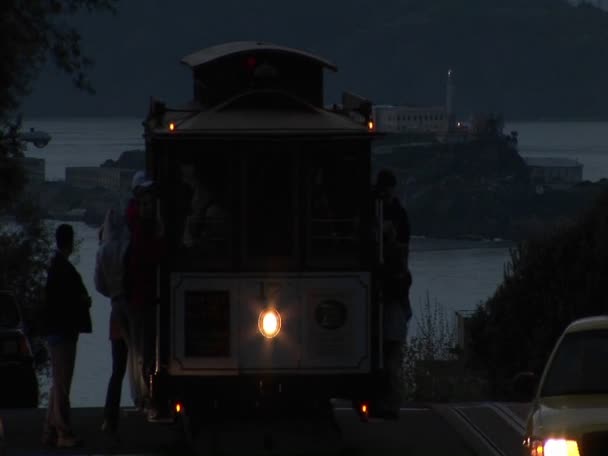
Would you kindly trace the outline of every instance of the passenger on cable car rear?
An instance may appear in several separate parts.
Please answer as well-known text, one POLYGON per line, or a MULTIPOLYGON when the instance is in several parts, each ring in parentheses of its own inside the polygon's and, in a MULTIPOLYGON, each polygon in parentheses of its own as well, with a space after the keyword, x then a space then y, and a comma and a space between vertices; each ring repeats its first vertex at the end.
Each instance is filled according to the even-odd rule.
POLYGON ((210 180, 207 176, 203 176, 200 168, 191 163, 185 163, 180 166, 181 187, 182 191, 180 196, 182 200, 178 202, 184 214, 182 244, 186 247, 200 246, 204 240, 218 235, 218 225, 217 220, 226 216, 225 211, 220 207, 217 192, 208 186, 210 180))
POLYGON ((378 173, 375 190, 376 198, 383 201, 383 225, 384 263, 379 269, 383 307, 383 351, 386 374, 385 394, 377 407, 378 413, 389 417, 398 417, 402 391, 401 371, 402 347, 406 341, 408 324, 412 314, 409 298, 409 290, 412 280, 408 265, 410 230, 409 219, 406 211, 394 195, 397 181, 393 173, 387 170, 383 170, 378 173))
POLYGON ((156 270, 163 253, 162 225, 157 218, 156 209, 157 188, 153 181, 146 179, 144 174, 140 172, 135 175, 133 181, 133 189, 134 197, 129 204, 127 211, 127 221, 130 231, 130 244, 125 260, 126 264, 125 277, 125 291, 128 302, 130 325, 130 337, 131 369, 136 373, 141 373, 140 380, 135 386, 138 400, 136 406, 144 408, 148 394, 146 378, 150 375, 154 360, 155 314, 156 270))

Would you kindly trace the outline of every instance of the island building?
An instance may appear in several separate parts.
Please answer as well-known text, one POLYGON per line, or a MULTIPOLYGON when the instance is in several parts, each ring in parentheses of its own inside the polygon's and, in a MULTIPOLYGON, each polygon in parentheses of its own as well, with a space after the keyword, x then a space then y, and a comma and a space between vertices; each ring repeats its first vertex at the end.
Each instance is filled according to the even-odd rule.
POLYGON ((564 189, 582 182, 583 166, 579 161, 571 159, 561 158, 537 157, 524 157, 525 162, 530 171, 530 176, 533 182, 538 186, 543 186, 550 189, 564 189))
POLYGON ((121 193, 125 193, 130 191, 131 182, 136 170, 120 168, 106 167, 66 167, 65 172, 65 179, 66 183, 74 187, 83 189, 102 188, 114 192, 121 193))
POLYGON ((379 105, 373 106, 373 115, 376 125, 376 131, 384 133, 438 133, 436 134, 446 133, 448 129, 448 117, 445 107, 438 106, 433 107, 399 106, 379 105))
POLYGON ((419 133, 428 133, 440 136, 445 135, 457 126, 453 111, 453 96, 454 92, 453 77, 453 73, 450 69, 447 74, 446 91, 446 100, 444 106, 380 105, 375 105, 372 109, 376 132, 385 133, 408 133, 412 134, 419 133))

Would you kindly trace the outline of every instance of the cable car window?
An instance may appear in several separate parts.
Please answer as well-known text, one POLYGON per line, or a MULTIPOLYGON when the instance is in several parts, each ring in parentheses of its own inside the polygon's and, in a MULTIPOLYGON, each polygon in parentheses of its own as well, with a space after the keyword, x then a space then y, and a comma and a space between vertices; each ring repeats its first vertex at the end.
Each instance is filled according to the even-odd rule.
POLYGON ((231 180, 230 163, 227 154, 215 153, 200 153, 182 156, 175 164, 173 171, 176 190, 171 210, 175 211, 173 235, 175 244, 178 248, 178 261, 182 267, 192 267, 196 268, 214 265, 228 265, 231 260, 231 217, 230 196, 231 180))
POLYGON ((308 172, 309 182, 307 186, 309 190, 308 243, 309 247, 308 252, 309 263, 330 264, 337 266, 351 266, 360 261, 361 225, 361 216, 366 200, 363 191, 367 188, 369 180, 366 167, 361 155, 354 152, 333 150, 325 153, 312 154, 308 172))
POLYGON ((230 356, 230 300, 228 291, 208 290, 187 291, 184 296, 185 304, 184 332, 185 338, 184 354, 188 357, 223 357, 230 356))
POLYGON ((295 253, 294 238, 295 213, 294 208, 294 191, 293 166, 294 154, 287 150, 280 149, 276 149, 256 151, 248 155, 245 161, 245 186, 244 191, 246 228, 244 230, 246 254, 246 261, 257 259, 266 259, 272 264, 278 258, 293 258, 295 253))

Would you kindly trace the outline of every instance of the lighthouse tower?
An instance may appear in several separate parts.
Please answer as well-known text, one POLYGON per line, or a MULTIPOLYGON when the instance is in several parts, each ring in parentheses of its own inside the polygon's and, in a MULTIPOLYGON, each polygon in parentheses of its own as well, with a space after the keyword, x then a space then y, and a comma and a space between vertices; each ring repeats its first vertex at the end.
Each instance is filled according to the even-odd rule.
POLYGON ((452 69, 449 69, 447 74, 446 91, 446 112, 448 123, 448 131, 453 131, 455 124, 455 118, 453 110, 453 94, 454 90, 453 85, 453 73, 452 69))

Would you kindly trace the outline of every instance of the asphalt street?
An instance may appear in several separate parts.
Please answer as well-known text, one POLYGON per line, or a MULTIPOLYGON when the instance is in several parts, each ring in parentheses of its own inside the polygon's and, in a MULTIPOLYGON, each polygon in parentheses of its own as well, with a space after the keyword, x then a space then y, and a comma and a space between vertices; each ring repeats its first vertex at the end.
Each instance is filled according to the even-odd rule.
POLYGON ((334 409, 335 424, 327 420, 295 419, 246 421, 242 420, 226 421, 208 426, 188 440, 181 424, 149 424, 142 415, 132 409, 123 409, 118 441, 101 432, 102 408, 77 408, 73 410, 73 429, 85 442, 84 447, 68 450, 50 449, 42 446, 41 439, 45 410, 1 410, 0 414, 4 434, 0 448, 0 455, 22 456, 67 454, 72 455, 183 455, 192 447, 196 454, 283 455, 319 455, 362 456, 390 455, 413 456, 520 456, 521 435, 527 408, 526 404, 475 403, 465 404, 404 404, 398 421, 371 420, 363 423, 347 404, 337 402, 334 409))

